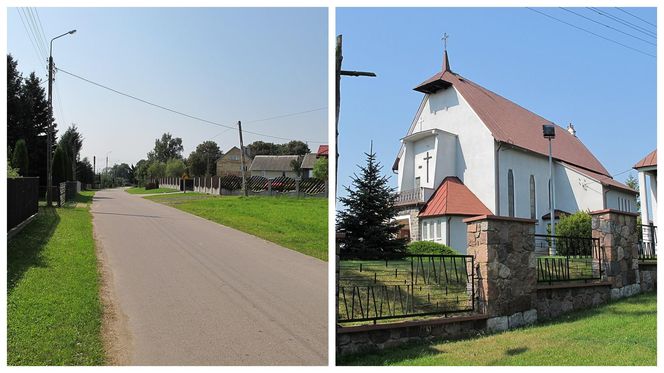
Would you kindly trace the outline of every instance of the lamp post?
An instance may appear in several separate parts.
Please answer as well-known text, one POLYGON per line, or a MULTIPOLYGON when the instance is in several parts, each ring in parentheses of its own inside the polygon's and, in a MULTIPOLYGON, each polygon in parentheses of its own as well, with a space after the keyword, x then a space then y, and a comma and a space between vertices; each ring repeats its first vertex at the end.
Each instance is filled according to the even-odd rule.
POLYGON ((106 165, 104 171, 104 173, 107 177, 108 180, 108 155, 113 152, 112 151, 108 151, 106 154, 106 165))
POLYGON ((52 155, 52 128, 53 122, 52 120, 53 116, 52 93, 53 71, 52 44, 54 40, 64 36, 74 34, 77 30, 72 30, 51 39, 50 44, 49 54, 48 91, 49 119, 49 123, 47 131, 47 189, 46 198, 48 207, 52 206, 52 155))
MULTIPOLYGON (((550 216, 551 236, 556 236, 555 235, 555 185, 553 172, 552 151, 552 141, 555 137, 555 126, 552 124, 546 124, 542 126, 543 130, 543 134, 544 138, 548 139, 549 143, 549 165, 550 181, 549 185, 550 201, 550 216)), ((550 251, 550 255, 556 255, 555 239, 552 237, 551 240, 550 251)))

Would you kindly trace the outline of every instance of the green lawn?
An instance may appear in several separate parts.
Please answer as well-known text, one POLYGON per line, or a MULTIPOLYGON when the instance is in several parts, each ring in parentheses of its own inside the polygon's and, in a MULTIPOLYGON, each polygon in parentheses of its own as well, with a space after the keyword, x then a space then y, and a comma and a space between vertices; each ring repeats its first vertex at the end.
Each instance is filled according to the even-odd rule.
POLYGON ((547 365, 656 365, 656 293, 647 293, 603 306, 599 308, 573 313, 551 322, 489 336, 460 341, 448 342, 441 341, 430 344, 413 344, 376 353, 341 358, 338 364, 344 365, 547 365))
MULTIPOLYGON (((7 360, 9 365, 101 365, 105 361, 101 333, 102 308, 99 297, 99 279, 90 212, 87 207, 69 207, 53 209, 41 208, 36 219, 8 243, 7 338, 7 360)), ((82 203, 94 192, 86 192, 78 197, 82 203)))
POLYGON ((149 194, 166 193, 179 192, 179 190, 170 188, 161 188, 146 190, 145 188, 141 187, 133 187, 126 189, 127 190, 125 191, 131 194, 149 194))
POLYGON ((328 261, 328 201, 324 198, 305 198, 254 196, 247 197, 233 196, 215 196, 196 193, 186 193, 145 197, 151 200, 168 205, 207 219, 251 234, 324 261, 328 261))

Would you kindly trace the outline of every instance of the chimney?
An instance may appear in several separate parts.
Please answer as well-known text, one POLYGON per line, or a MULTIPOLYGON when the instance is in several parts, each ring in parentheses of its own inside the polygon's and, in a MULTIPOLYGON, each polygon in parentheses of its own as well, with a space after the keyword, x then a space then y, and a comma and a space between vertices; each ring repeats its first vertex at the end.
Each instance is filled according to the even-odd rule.
POLYGON ((567 127, 567 131, 571 134, 576 137, 576 131, 572 123, 569 123, 567 127))

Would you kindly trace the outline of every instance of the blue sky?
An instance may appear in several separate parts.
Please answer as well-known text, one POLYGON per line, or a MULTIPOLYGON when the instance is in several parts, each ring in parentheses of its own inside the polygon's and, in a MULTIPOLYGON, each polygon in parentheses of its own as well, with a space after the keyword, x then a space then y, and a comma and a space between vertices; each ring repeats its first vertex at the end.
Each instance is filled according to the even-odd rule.
MULTIPOLYGON (((327 8, 296 9, 171 8, 36 8, 47 40, 72 29, 78 29, 78 33, 54 41, 54 60, 58 67, 110 87, 189 114, 224 124, 233 124, 242 119, 244 130, 292 139, 327 142, 327 109, 302 115, 255 123, 248 121, 327 106, 328 89, 327 8)), ((108 151, 111 164, 118 162, 135 163, 153 148, 155 138, 166 132, 182 138, 186 156, 200 143, 214 136, 223 151, 238 144, 238 132, 195 121, 129 99, 60 73, 56 77, 54 92, 55 115, 61 132, 71 123, 77 124, 85 139, 81 156, 98 156, 97 168, 108 151)), ((33 70, 46 81, 46 64, 35 51, 16 8, 8 8, 8 50, 19 61, 19 68, 26 77, 33 70)), ((245 144, 258 140, 281 143, 285 141, 244 133, 245 144)), ((309 146, 315 151, 320 143, 309 142, 309 146)))
MULTIPOLYGON (((342 77, 339 152, 339 185, 350 185, 350 177, 365 160, 371 141, 386 174, 392 175, 392 185, 396 185, 396 178, 391 169, 399 148, 399 139, 405 135, 424 95, 411 89, 440 70, 443 50, 442 34, 449 33, 448 50, 452 70, 565 128, 570 121, 575 125, 577 135, 613 175, 627 170, 656 147, 656 59, 598 38, 524 8, 391 8, 387 9, 337 8, 337 34, 343 34, 343 69, 373 71, 377 78, 342 77)), ((536 9, 651 54, 657 54, 654 46, 608 29, 558 8, 536 9)), ((656 10, 627 8, 629 12, 656 24, 656 10)), ((612 26, 621 26, 586 9, 581 8, 574 11, 612 26)), ((606 11, 649 29, 654 28, 615 9, 606 11)), ((655 39, 622 26, 628 32, 655 43, 655 39)), ((615 176, 622 182, 629 176, 629 172, 615 176)), ((346 192, 340 186, 339 195, 346 192)))

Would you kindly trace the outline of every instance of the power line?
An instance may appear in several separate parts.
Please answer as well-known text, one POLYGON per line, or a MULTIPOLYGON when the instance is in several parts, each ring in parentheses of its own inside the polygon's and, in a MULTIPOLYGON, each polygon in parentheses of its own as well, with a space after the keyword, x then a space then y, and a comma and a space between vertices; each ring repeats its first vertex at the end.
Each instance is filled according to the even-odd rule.
MULTIPOLYGON (((176 114, 208 124, 226 128, 229 129, 236 129, 235 127, 229 124, 224 124, 213 121, 189 114, 170 108, 163 106, 118 90, 109 87, 72 73, 60 68, 56 68, 56 70, 99 87, 146 104, 176 114)), ((322 107, 313 109, 274 116, 270 117, 247 121, 244 122, 248 123, 259 122, 305 114, 326 109, 328 107, 322 107)), ((293 139, 244 130, 243 132, 250 133, 259 136, 291 141, 294 140, 293 139)), ((327 142, 308 140, 300 140, 307 142, 322 144, 327 142)))
POLYGON ((622 8, 618 7, 616 7, 616 9, 627 14, 648 24, 654 27, 656 27, 656 25, 642 18, 637 16, 630 12, 622 8))
POLYGON ((590 9, 601 15, 611 19, 626 26, 656 39, 656 34, 649 30, 622 19, 609 13, 593 7, 587 9, 590 9))
POLYGON ((33 15, 28 8, 24 8, 23 11, 26 18, 34 36, 38 46, 43 56, 47 56, 47 49, 45 48, 43 40, 39 32, 35 21, 33 15))
POLYGON ((39 66, 43 67, 42 62, 41 62, 43 57, 39 51, 39 50, 36 45, 32 35, 28 30, 28 27, 27 27, 22 14, 20 10, 20 8, 16 8, 19 15, 25 31, 28 38, 33 47, 33 51, 34 51, 38 61, 40 61, 39 66))
POLYGON ((590 34, 605 40, 624 47, 637 52, 651 57, 656 58, 656 56, 649 53, 614 40, 603 36, 596 33, 575 25, 555 17, 545 13, 529 7, 527 9, 540 14, 544 16, 554 20, 590 34))
POLYGON ((576 12, 567 8, 561 7, 560 9, 574 14, 585 19, 595 23, 601 25, 618 32, 631 37, 642 41, 651 45, 656 46, 656 43, 654 43, 648 40, 639 37, 629 33, 623 31, 601 22, 595 20, 591 18, 576 12))

